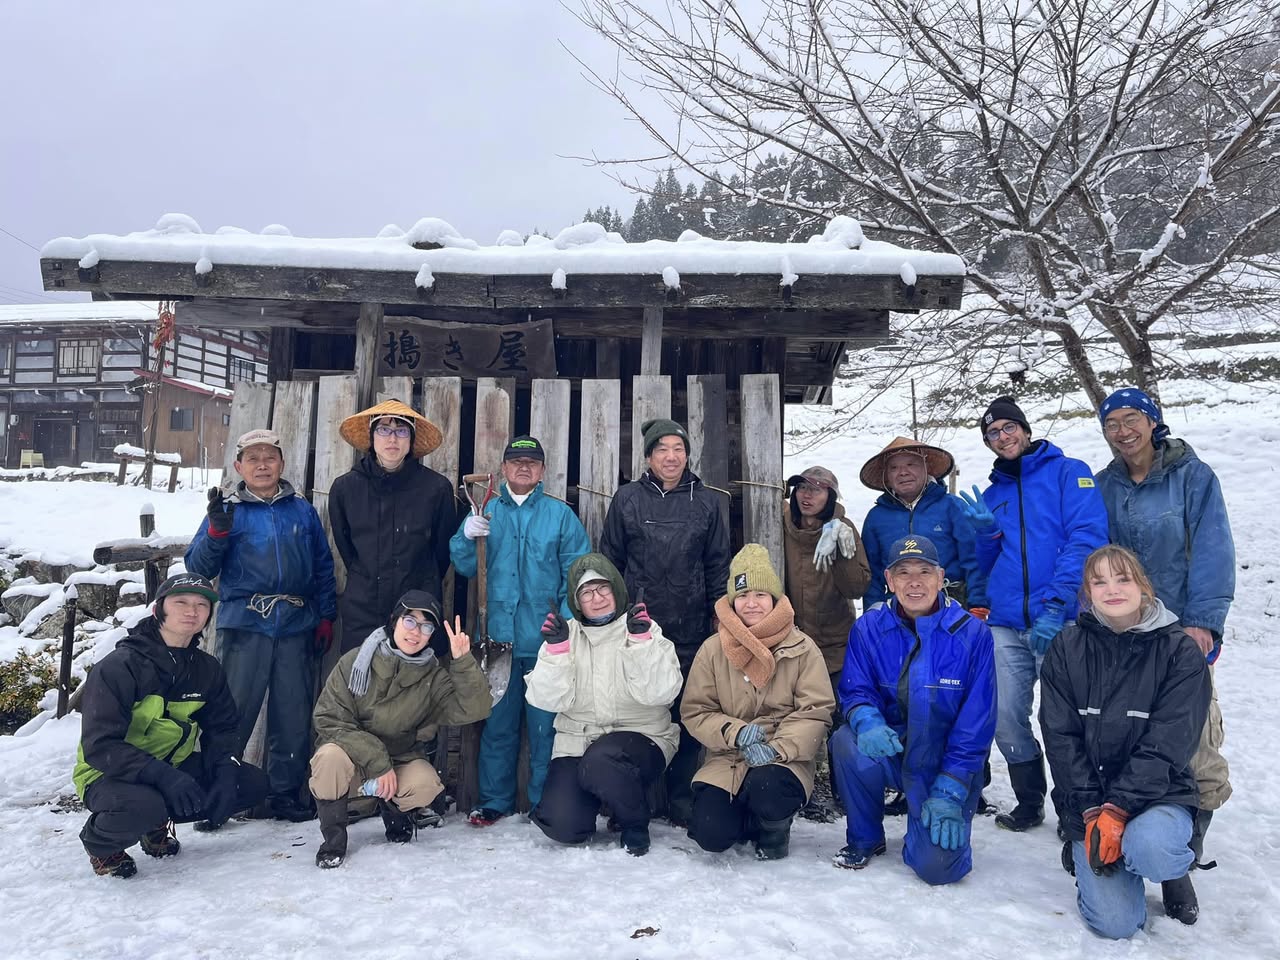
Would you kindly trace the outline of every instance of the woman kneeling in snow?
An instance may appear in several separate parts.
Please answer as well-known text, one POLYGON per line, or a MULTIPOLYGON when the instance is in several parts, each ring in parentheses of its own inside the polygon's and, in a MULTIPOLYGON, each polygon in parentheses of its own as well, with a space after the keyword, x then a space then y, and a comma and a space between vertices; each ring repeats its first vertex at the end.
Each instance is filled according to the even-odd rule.
POLYGON ((670 707, 680 690, 682 679, 675 649, 639 601, 629 607, 625 581, 611 562, 601 554, 586 554, 572 563, 568 571, 570 622, 551 610, 542 629, 545 641, 527 681, 526 701, 535 707, 556 713, 553 755, 540 801, 530 816, 548 837, 562 843, 584 843, 593 833, 601 803, 607 804, 621 832, 620 841, 629 854, 641 856, 650 848, 648 788, 659 778, 677 749, 680 732, 670 715, 670 707))
POLYGON ((834 699, 823 655, 811 639, 795 627, 795 615, 764 547, 748 543, 730 562, 726 594, 715 603, 719 631, 703 643, 693 663, 682 700, 681 717, 687 729, 708 749, 707 760, 694 777, 694 801, 688 833, 705 851, 722 852, 737 842, 753 839, 758 859, 780 859, 788 854, 791 821, 813 789, 817 755, 831 723, 834 699))
POLYGON ((1189 846, 1198 799, 1197 781, 1191 765, 1209 709, 1210 683, 1204 655, 1159 599, 1136 556, 1123 547, 1112 545, 1098 549, 1085 561, 1081 616, 1056 637, 1042 665, 1040 721, 1055 788, 1052 799, 1070 840, 1079 911, 1091 930, 1117 940, 1132 936, 1147 921, 1143 879, 1166 881, 1184 877, 1195 856, 1189 846))
POLYGON ((388 841, 407 843, 415 834, 414 812, 429 805, 444 789, 434 769, 417 748, 418 730, 431 724, 461 725, 487 718, 492 701, 488 684, 470 650, 470 641, 457 619, 454 626, 443 624, 450 659, 442 663, 446 648, 438 634, 442 623, 439 603, 429 592, 414 590, 402 595, 386 627, 377 628, 359 647, 343 655, 330 674, 314 710, 314 726, 319 746, 311 760, 310 790, 315 797, 323 840, 316 856, 317 867, 340 867, 346 855, 348 798, 360 795, 365 781, 372 781, 372 795, 377 796, 388 841))

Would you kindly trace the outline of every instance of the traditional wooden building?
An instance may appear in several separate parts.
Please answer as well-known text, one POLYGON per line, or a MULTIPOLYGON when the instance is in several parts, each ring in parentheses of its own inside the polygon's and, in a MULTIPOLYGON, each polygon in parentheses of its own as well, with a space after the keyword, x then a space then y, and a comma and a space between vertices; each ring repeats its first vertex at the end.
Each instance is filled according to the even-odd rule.
POLYGON ((151 406, 158 402, 157 450, 182 453, 184 464, 222 463, 234 383, 267 381, 267 336, 259 331, 178 329, 175 342, 168 344, 159 390, 146 388, 155 382, 156 349, 150 344, 158 311, 155 303, 124 300, 107 302, 0 306, 0 466, 19 467, 23 450, 37 453, 45 466, 77 465, 82 462, 111 462, 113 448, 120 443, 144 446, 143 426, 151 422, 151 406))

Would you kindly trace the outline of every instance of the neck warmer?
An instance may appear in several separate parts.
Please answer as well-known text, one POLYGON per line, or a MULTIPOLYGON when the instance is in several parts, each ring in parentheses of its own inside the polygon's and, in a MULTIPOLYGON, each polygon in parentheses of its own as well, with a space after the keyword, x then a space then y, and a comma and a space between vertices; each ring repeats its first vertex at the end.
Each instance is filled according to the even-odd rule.
POLYGON ((776 666, 772 651, 794 628, 795 614, 788 598, 784 595, 765 618, 749 629, 737 614, 727 596, 723 596, 716 602, 715 611, 719 621, 719 636, 722 647, 731 665, 743 672, 756 689, 763 689, 772 677, 776 666))
POLYGON ((386 633, 384 628, 378 628, 364 640, 353 663, 347 686, 354 696, 359 697, 367 693, 371 665, 375 654, 388 657, 394 656, 408 663, 422 665, 430 664, 436 657, 428 645, 414 655, 407 654, 400 650, 386 633))

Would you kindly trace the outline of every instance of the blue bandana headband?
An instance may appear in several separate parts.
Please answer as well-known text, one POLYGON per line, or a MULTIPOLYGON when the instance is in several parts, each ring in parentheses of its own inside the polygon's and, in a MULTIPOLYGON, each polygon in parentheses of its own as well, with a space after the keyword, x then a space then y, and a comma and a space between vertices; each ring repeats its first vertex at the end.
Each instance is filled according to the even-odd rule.
POLYGON ((1156 425, 1153 435, 1153 442, 1158 443, 1166 438, 1170 432, 1169 428, 1164 424, 1158 407, 1148 394, 1136 387, 1125 387, 1111 394, 1102 404, 1099 409, 1099 420, 1105 425, 1106 417, 1115 410, 1130 408, 1137 410, 1153 421, 1156 425))

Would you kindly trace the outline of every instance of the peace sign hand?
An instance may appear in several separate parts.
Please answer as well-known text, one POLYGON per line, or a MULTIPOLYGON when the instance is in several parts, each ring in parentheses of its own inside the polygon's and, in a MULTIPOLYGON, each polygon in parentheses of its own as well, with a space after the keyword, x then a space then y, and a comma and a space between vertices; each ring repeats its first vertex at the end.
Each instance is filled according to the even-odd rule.
POLYGON ((962 490, 954 495, 966 515, 974 527, 976 532, 983 533, 990 531, 996 526, 996 520, 993 513, 987 505, 978 486, 974 484, 972 497, 962 490))
POLYGON ((470 652, 471 647, 469 635, 463 630, 460 616, 456 616, 452 627, 447 620, 443 624, 450 643, 450 651, 453 658, 458 659, 470 652))

